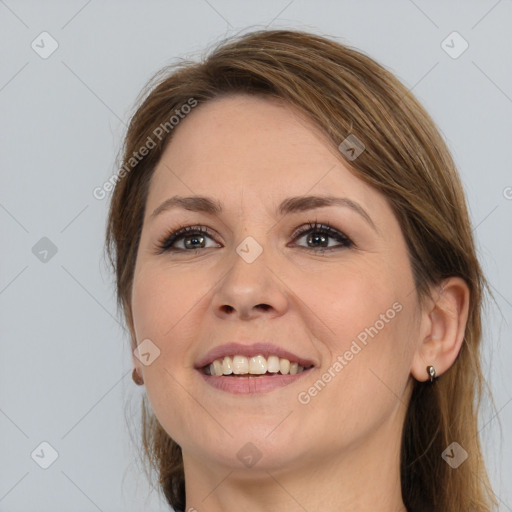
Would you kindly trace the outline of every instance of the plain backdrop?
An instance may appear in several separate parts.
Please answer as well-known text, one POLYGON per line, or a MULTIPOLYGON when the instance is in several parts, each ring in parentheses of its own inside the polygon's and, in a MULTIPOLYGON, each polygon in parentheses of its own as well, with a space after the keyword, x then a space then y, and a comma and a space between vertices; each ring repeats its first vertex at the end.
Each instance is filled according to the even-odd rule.
POLYGON ((108 199, 96 200, 91 192, 116 171, 116 156, 137 95, 152 74, 179 58, 198 58, 203 50, 227 36, 259 28, 299 28, 334 37, 365 52, 396 74, 416 95, 436 121, 453 154, 464 182, 481 261, 497 302, 489 301, 485 314, 484 344, 485 372, 495 398, 496 410, 484 405, 480 419, 482 441, 501 511, 512 511, 512 371, 511 319, 512 315, 512 174, 511 170, 512 124, 512 0, 449 1, 433 0, 344 1, 266 0, 251 2, 228 0, 107 1, 93 0, 44 1, 0 0, 0 84, 1 162, 0 211, 1 234, 0 291, 1 356, 0 361, 0 512, 22 512, 170 510, 141 474, 127 424, 127 416, 136 440, 142 390, 133 385, 128 339, 117 314, 112 279, 103 257, 103 241, 108 199))

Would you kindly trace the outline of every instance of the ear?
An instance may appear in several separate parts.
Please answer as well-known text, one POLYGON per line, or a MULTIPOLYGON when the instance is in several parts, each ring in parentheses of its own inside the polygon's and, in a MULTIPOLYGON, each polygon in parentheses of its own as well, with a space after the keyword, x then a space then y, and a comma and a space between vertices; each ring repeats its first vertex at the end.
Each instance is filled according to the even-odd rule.
POLYGON ((433 290, 432 299, 428 303, 421 315, 420 337, 417 349, 414 355, 411 370, 412 376, 419 381, 424 381, 428 380, 427 366, 433 365, 438 376, 444 373, 453 365, 459 353, 464 338, 470 303, 470 291, 466 282, 458 277, 452 277, 445 280, 433 290))
POLYGON ((139 374, 142 375, 141 370, 141 364, 139 360, 135 357, 134 352, 137 346, 136 336, 135 331, 133 319, 132 310, 130 305, 125 299, 123 302, 127 325, 130 333, 130 343, 132 360, 134 368, 136 368, 139 374))

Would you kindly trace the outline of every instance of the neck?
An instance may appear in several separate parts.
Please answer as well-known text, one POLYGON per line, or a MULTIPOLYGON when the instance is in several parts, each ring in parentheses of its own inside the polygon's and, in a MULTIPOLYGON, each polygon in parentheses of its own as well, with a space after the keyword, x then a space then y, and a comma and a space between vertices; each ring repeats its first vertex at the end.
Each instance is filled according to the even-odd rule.
POLYGON ((407 512, 402 500, 400 480, 400 432, 392 431, 394 426, 390 424, 379 429, 371 439, 367 439, 339 454, 335 453, 321 458, 317 455, 301 457, 292 468, 290 463, 287 468, 258 468, 258 464, 246 470, 223 467, 214 468, 184 453, 184 458, 187 504, 186 510, 216 512, 235 509, 250 512, 262 511, 275 512, 286 510, 290 512, 338 511, 367 512, 377 510, 381 512, 407 512))

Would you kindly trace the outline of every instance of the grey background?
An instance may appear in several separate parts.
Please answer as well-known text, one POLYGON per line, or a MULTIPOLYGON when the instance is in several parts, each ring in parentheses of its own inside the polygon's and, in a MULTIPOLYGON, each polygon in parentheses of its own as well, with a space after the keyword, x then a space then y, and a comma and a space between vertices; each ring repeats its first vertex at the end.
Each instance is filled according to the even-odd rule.
POLYGON ((0 36, 2 63, 0 70, 1 158, 0 215, 2 242, 0 274, 1 355, 0 360, 0 511, 112 511, 169 510, 149 487, 136 463, 124 412, 130 419, 136 439, 141 391, 132 383, 128 339, 117 317, 112 282, 102 255, 107 200, 96 200, 91 193, 115 171, 115 158, 136 97, 149 76, 178 57, 194 57, 208 45, 238 31, 267 26, 305 29, 338 37, 340 41, 360 48, 396 74, 420 99, 440 127, 458 164, 466 190, 479 254, 497 301, 489 303, 485 316, 484 367, 495 398, 496 410, 484 406, 481 418, 481 434, 491 476, 502 511, 512 511, 512 390, 511 381, 512 253, 512 175, 511 171, 512 109, 512 4, 511 0, 451 1, 401 0, 389 1, 267 0, 256 3, 227 0, 155 1, 0 1, 0 36), (455 30, 469 43, 469 48, 455 60, 440 45, 455 30), (45 60, 30 45, 45 30, 60 46, 45 60), (46 440, 60 455, 48 469, 43 469, 30 457, 35 449, 41 461, 51 453, 38 445, 46 440), (58 250, 40 260, 46 236, 58 250))

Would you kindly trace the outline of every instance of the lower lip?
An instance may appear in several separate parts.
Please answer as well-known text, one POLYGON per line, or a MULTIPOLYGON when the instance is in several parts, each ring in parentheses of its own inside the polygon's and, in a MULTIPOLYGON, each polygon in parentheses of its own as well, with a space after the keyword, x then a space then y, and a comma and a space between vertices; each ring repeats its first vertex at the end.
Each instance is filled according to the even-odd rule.
POLYGON ((199 372, 207 384, 219 390, 236 394, 245 394, 264 393, 269 392, 296 382, 312 370, 308 369, 296 374, 281 375, 249 376, 213 376, 204 374, 200 369, 199 372))

